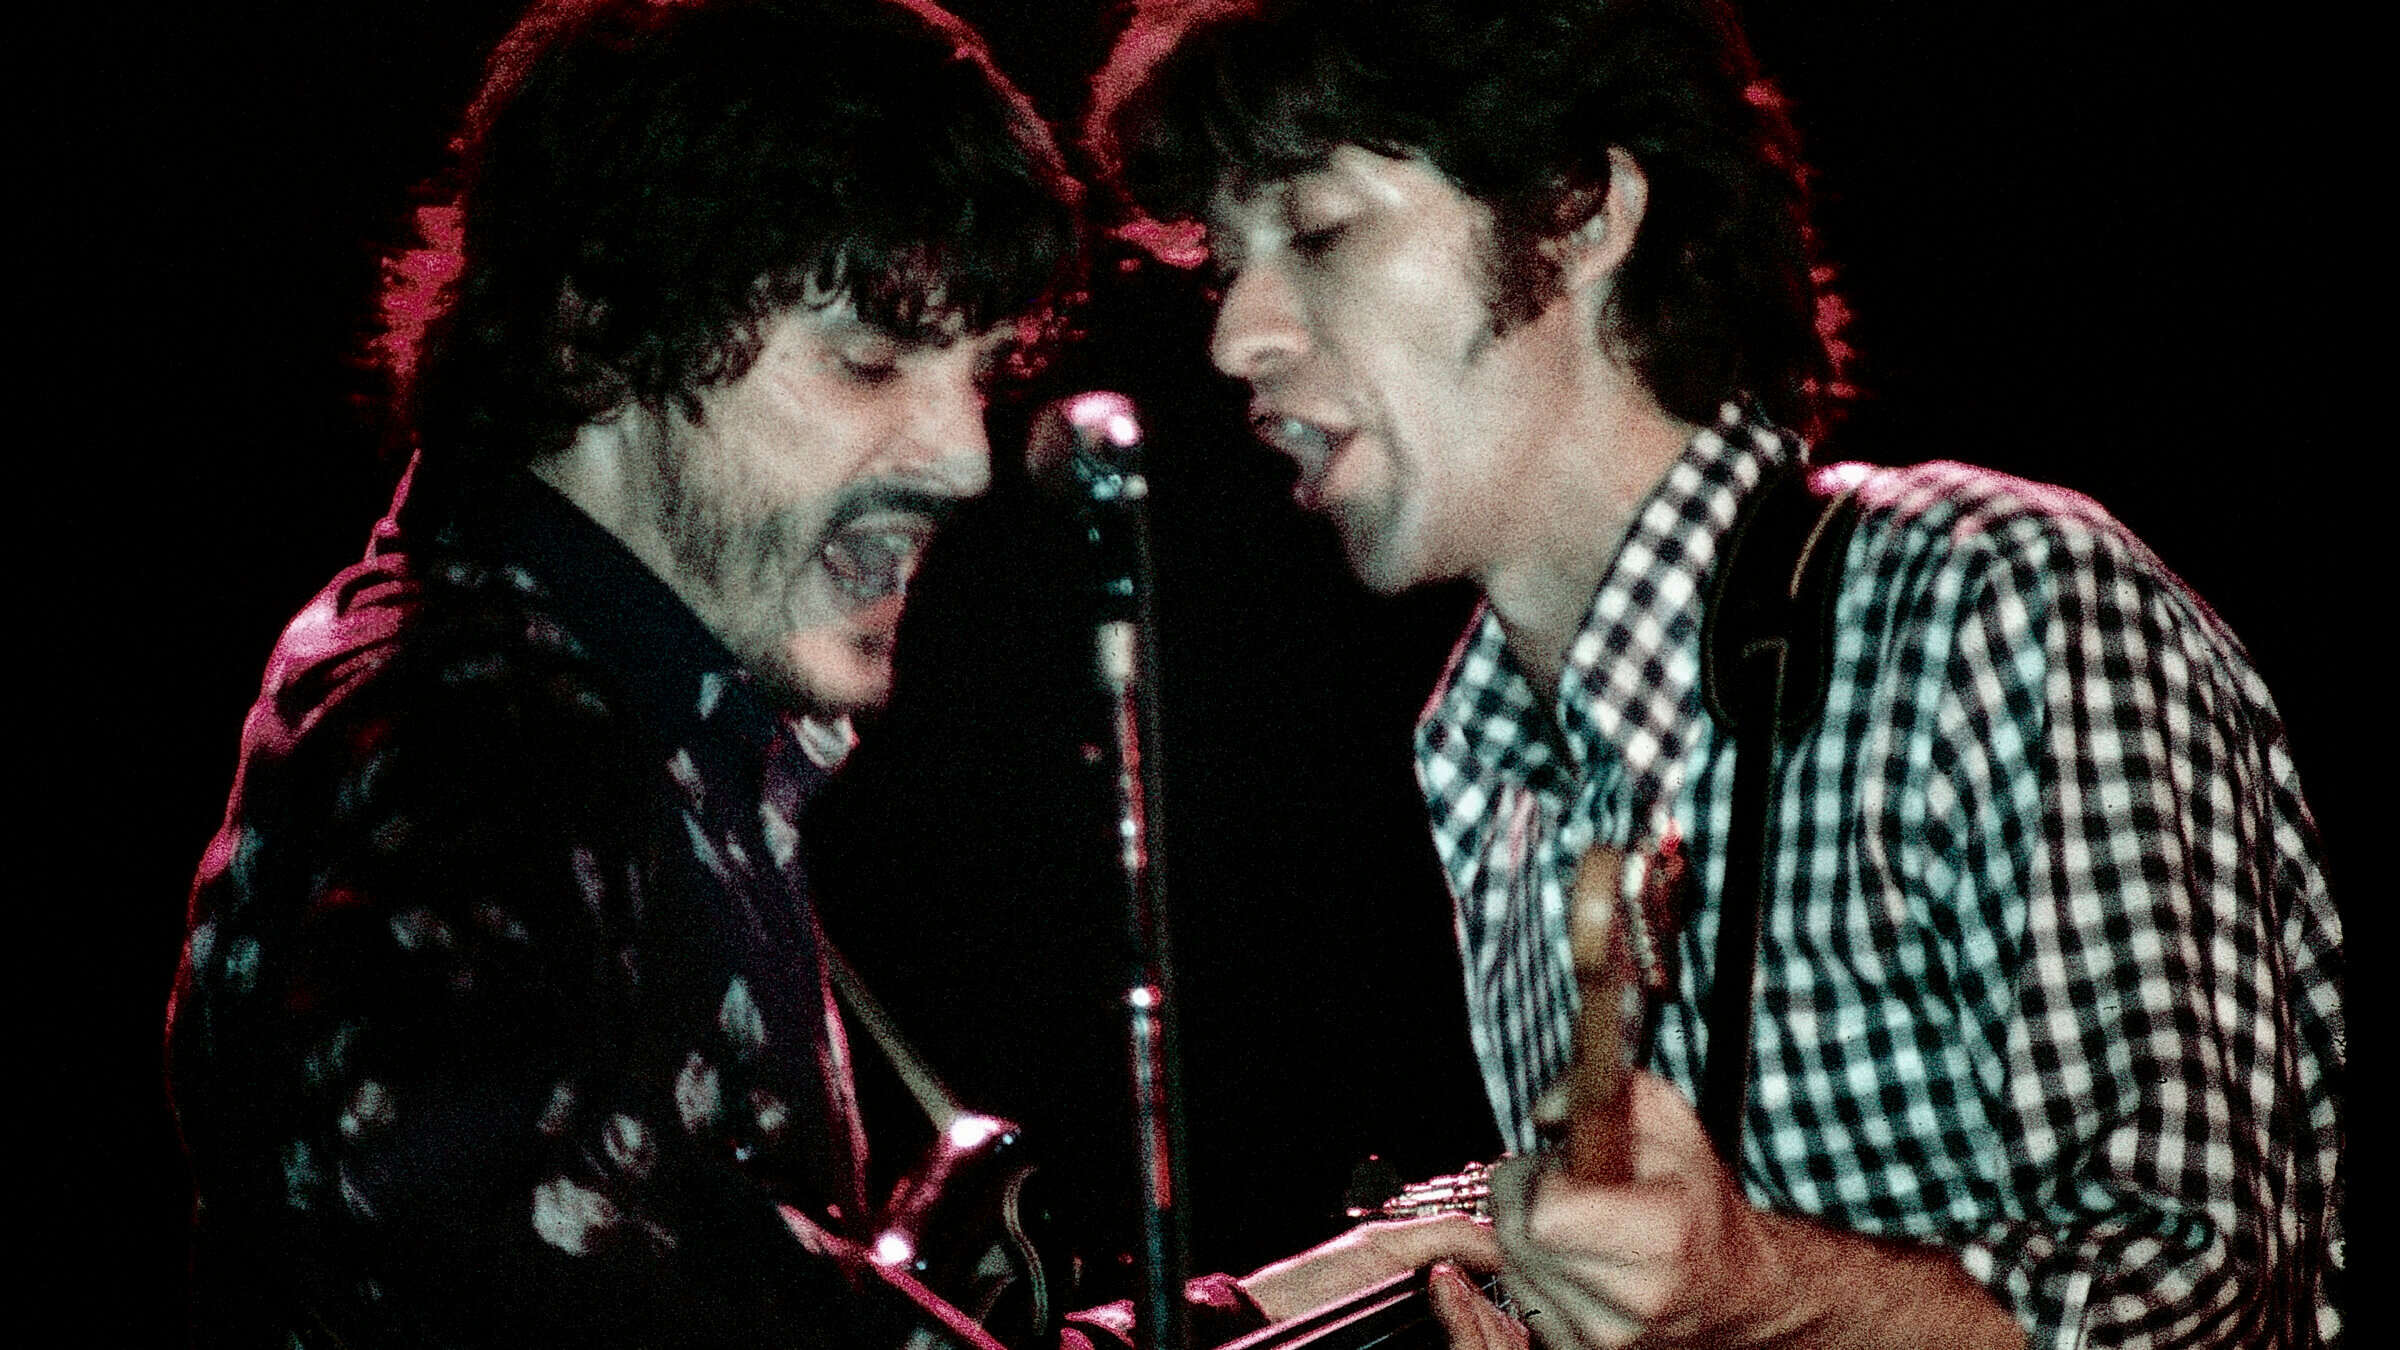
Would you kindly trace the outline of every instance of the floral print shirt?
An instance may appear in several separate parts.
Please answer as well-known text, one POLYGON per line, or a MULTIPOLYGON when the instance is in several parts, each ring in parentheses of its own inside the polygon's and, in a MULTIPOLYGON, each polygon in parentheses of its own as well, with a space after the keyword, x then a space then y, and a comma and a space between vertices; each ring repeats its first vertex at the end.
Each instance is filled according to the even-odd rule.
POLYGON ((776 1208, 782 1202, 837 1232, 861 1219, 864 1160, 842 1030, 829 1000, 799 843, 805 808, 848 746, 848 728, 786 717, 760 698, 733 656, 615 539, 528 475, 474 488, 414 470, 364 559, 329 584, 284 631, 244 731, 235 790, 192 892, 189 936, 169 1018, 171 1081, 198 1188, 195 1317, 204 1344, 899 1344, 906 1318, 798 1246, 776 1208))

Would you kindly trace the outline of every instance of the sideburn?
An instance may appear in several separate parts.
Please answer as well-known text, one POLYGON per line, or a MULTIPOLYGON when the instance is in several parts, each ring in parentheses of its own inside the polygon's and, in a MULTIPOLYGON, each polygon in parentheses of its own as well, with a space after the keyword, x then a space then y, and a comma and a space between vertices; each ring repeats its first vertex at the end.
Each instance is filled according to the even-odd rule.
MULTIPOLYGON (((656 524, 679 573, 694 579, 714 593, 722 594, 732 531, 717 501, 704 487, 695 483, 694 453, 664 426, 655 435, 643 438, 656 509, 656 524)), ((694 435, 705 434, 696 418, 690 423, 694 435)), ((664 412, 662 421, 680 416, 679 409, 664 412)))
POLYGON ((1537 317, 1562 295, 1560 264, 1542 247, 1546 237, 1521 210, 1495 210, 1483 253, 1485 298, 1495 339, 1537 317))

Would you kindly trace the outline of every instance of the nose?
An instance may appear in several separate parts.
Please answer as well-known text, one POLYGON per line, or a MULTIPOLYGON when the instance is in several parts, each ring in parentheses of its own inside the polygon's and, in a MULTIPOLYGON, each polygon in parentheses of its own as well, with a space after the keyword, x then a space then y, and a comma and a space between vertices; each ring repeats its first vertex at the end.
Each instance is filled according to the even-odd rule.
POLYGON ((906 469, 925 484, 948 495, 971 497, 984 493, 991 483, 991 453, 985 420, 985 401, 970 369, 940 380, 916 402, 906 438, 906 469))
POLYGON ((1271 383, 1295 364, 1306 348, 1307 334, 1287 277, 1263 259, 1241 269, 1224 292, 1211 336, 1210 356, 1219 371, 1258 386, 1271 383))

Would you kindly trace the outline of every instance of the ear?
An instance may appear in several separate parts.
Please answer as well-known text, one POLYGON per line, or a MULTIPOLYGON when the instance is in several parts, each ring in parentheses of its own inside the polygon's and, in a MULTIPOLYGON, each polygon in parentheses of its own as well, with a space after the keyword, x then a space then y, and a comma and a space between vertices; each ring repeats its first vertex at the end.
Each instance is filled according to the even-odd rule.
POLYGON ((1607 280, 1630 254, 1647 206, 1647 177, 1629 152, 1613 146, 1607 152, 1611 172, 1605 186, 1571 195, 1562 209, 1562 217, 1581 220, 1561 234, 1544 241, 1544 247, 1561 267, 1559 282, 1565 291, 1580 294, 1607 280))

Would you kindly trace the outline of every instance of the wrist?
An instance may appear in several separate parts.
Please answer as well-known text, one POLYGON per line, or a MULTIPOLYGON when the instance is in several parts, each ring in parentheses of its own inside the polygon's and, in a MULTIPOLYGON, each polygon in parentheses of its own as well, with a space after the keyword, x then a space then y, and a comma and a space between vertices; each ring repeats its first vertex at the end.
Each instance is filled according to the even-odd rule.
POLYGON ((1967 1277, 1954 1254, 1946 1249, 1874 1238, 1827 1227, 1804 1217, 1755 1212, 1758 1235, 1754 1258, 1739 1295, 1726 1300, 1735 1311, 1714 1339, 1704 1337, 1694 1344, 1739 1346, 1747 1350, 1925 1350, 1936 1346, 1970 1350, 2024 1350, 2024 1331, 1984 1288, 1967 1277))
POLYGON ((1812 1263, 1810 1237, 1802 1224, 1769 1212, 1752 1210, 1735 1198, 1736 1212, 1729 1216, 1729 1255, 1716 1286, 1702 1291, 1690 1334, 1674 1338, 1678 1344, 1748 1350, 1804 1344, 1797 1336, 1817 1320, 1819 1312, 1807 1269, 1812 1263))
POLYGON ((1827 1264, 1826 1233, 1806 1221, 1766 1211, 1752 1211, 1749 1221, 1755 1232, 1751 1260, 1745 1263, 1743 1284, 1736 1297, 1728 1300, 1734 1324, 1726 1329, 1731 1334, 1718 1343, 1751 1350, 1813 1345, 1812 1334, 1822 1328, 1827 1306, 1823 1266, 1827 1264))

